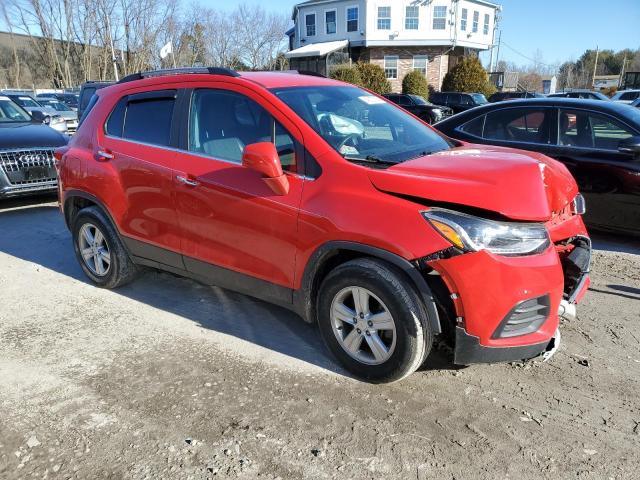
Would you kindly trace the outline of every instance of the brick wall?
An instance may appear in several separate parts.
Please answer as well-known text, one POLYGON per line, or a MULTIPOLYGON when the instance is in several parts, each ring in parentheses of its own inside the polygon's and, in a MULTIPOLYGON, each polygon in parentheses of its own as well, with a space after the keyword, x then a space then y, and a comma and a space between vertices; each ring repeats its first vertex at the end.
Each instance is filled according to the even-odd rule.
POLYGON ((436 90, 440 90, 442 80, 447 72, 449 64, 449 55, 441 55, 448 50, 446 47, 371 47, 361 53, 361 60, 370 62, 378 65, 384 69, 384 57, 390 55, 396 55, 399 57, 398 62, 398 78, 395 80, 390 80, 394 92, 400 92, 402 88, 402 80, 406 74, 410 72, 413 68, 413 55, 428 55, 427 74, 427 80, 430 86, 436 90))

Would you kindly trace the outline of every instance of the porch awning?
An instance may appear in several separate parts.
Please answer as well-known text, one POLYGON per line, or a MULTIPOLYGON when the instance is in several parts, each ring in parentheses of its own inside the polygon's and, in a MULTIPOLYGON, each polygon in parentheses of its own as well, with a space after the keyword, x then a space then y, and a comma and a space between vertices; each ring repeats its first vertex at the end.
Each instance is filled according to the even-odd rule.
POLYGON ((349 40, 341 40, 339 41, 325 42, 306 45, 297 49, 289 51, 284 54, 286 58, 315 57, 324 56, 335 51, 343 49, 349 45, 349 40))

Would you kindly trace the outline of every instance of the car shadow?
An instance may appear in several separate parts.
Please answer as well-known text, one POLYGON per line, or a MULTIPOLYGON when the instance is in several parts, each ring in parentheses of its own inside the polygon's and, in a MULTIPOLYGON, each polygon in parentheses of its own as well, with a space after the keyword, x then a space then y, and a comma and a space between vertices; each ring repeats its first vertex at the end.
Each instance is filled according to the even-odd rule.
POLYGON ((590 287, 588 290, 609 295, 613 295, 633 300, 640 300, 640 289, 633 287, 622 285, 607 285, 608 290, 601 289, 590 287))
MULTIPOLYGON (((187 319, 207 329, 235 337, 281 354, 298 359, 346 377, 352 376, 338 365, 329 354, 320 337, 317 327, 306 323, 297 315, 284 308, 225 289, 208 286, 180 276, 146 268, 135 281, 113 291, 128 298, 187 319)), ((76 260, 70 234, 56 205, 51 203, 50 197, 34 198, 22 202, 12 201, 8 207, 0 202, 0 252, 28 261, 83 283, 91 284, 76 260)), ((419 370, 456 370, 451 354, 434 347, 428 358, 419 370)))

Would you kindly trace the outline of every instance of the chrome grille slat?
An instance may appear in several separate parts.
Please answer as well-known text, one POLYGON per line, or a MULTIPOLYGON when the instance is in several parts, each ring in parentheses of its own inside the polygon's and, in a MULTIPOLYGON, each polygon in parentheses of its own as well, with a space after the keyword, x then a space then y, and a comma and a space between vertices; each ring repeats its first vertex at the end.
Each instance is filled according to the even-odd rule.
POLYGON ((20 180, 12 179, 15 173, 25 172, 29 169, 35 167, 43 167, 53 169, 55 166, 55 159, 53 155, 53 149, 43 148, 35 148, 31 149, 0 150, 0 167, 8 178, 11 185, 36 185, 54 181, 56 180, 55 171, 50 175, 44 178, 33 180, 32 179, 20 180))

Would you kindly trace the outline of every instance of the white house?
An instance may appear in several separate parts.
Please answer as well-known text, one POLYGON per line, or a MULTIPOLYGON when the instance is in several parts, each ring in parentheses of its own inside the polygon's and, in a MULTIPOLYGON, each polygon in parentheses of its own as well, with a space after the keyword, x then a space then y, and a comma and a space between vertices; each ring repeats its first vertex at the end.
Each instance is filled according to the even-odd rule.
POLYGON ((310 0, 296 5, 293 10, 294 27, 288 31, 290 51, 286 53, 292 69, 309 70, 327 74, 331 65, 352 61, 363 61, 379 64, 385 71, 395 90, 400 90, 402 77, 408 72, 415 69, 423 71, 431 86, 439 90, 445 74, 462 56, 489 49, 494 43, 497 18, 501 6, 485 0, 310 0))

